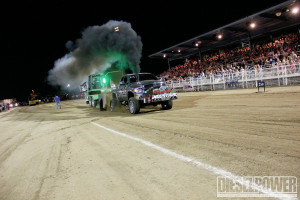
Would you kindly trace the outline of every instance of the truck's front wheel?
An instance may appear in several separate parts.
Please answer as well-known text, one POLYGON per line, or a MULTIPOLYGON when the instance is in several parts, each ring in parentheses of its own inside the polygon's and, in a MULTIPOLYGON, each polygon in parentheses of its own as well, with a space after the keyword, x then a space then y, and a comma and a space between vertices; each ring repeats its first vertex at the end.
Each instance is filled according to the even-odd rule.
POLYGON ((98 103, 98 100, 94 100, 93 103, 93 107, 96 107, 98 103))
POLYGON ((167 110, 172 109, 173 103, 173 101, 171 100, 167 100, 169 101, 165 101, 160 105, 162 105, 162 109, 167 110))
POLYGON ((90 107, 93 107, 93 98, 91 97, 89 97, 89 103, 90 107))
POLYGON ((138 100, 133 97, 132 96, 129 100, 128 106, 129 104, 129 110, 131 114, 135 114, 139 113, 140 109, 140 104, 138 100))

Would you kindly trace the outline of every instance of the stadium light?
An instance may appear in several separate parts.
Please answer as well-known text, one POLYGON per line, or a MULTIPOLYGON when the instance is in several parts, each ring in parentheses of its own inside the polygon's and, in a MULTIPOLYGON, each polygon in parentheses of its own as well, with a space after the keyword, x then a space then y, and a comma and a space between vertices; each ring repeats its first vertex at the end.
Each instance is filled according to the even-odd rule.
POLYGON ((163 57, 166 58, 166 54, 163 54, 163 57))
POLYGON ((256 27, 256 25, 253 21, 251 24, 250 22, 250 26, 249 24, 250 28, 252 28, 252 29, 256 27))
POLYGON ((178 50, 177 50, 179 54, 181 51, 179 48, 178 50))
POLYGON ((298 7, 294 7, 291 12, 293 13, 291 14, 297 14, 299 12, 299 8, 298 7))
POLYGON ((194 45, 197 47, 201 44, 201 41, 196 41, 194 45))
POLYGON ((218 39, 222 39, 223 35, 222 34, 218 34, 217 37, 218 39))
POLYGON ((114 32, 119 32, 119 27, 114 27, 114 32))

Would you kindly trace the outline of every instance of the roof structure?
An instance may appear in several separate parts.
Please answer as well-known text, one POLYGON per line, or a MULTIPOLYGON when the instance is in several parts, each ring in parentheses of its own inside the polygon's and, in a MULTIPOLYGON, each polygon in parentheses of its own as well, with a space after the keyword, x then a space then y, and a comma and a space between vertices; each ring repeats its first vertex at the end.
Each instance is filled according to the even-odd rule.
POLYGON ((269 33, 276 32, 281 30, 299 26, 300 22, 300 11, 294 9, 299 9, 299 0, 290 0, 282 3, 236 21, 213 30, 203 34, 165 49, 148 56, 152 58, 168 59, 169 61, 186 58, 204 52, 219 49, 231 45, 241 44, 241 42, 248 42, 252 40, 263 36, 269 33))

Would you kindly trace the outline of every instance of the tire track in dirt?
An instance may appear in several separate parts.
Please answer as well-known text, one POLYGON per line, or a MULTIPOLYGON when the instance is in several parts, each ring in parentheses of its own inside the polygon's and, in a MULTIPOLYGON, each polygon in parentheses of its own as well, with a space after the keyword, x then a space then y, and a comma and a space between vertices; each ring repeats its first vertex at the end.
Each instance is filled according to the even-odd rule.
MULTIPOLYGON (((125 129, 128 130, 136 136, 146 138, 152 142, 160 144, 161 143, 168 148, 179 150, 179 152, 185 152, 189 155, 195 156, 203 160, 203 159, 210 164, 215 165, 221 161, 228 164, 226 169, 228 170, 233 167, 231 164, 233 158, 237 165, 248 163, 242 169, 242 173, 248 174, 251 170, 248 166, 262 167, 269 166, 268 169, 276 169, 275 166, 277 166, 277 170, 285 170, 289 171, 297 168, 294 164, 289 167, 291 169, 285 169, 286 167, 284 163, 296 163, 300 160, 298 154, 283 153, 277 152, 272 148, 257 146, 252 144, 245 145, 245 143, 233 143, 230 138, 226 139, 226 133, 222 133, 220 139, 218 135, 209 135, 212 133, 197 136, 197 131, 195 135, 191 135, 192 132, 185 133, 184 131, 179 131, 174 129, 160 128, 156 126, 144 124, 140 121, 121 119, 110 119, 109 123, 105 120, 97 121, 101 124, 108 126, 108 127, 114 124, 113 128, 121 131, 125 129), (197 149, 197 151, 189 152, 187 145, 197 149), (279 164, 278 160, 283 160, 279 164), (221 139, 224 135, 225 139, 221 139), (272 163, 278 163, 275 165, 272 163), (175 144, 177 145, 170 145, 175 144)), ((162 123, 160 119, 157 122, 149 123, 158 125, 158 124, 162 123)))
MULTIPOLYGON (((5 150, 1 152, 0 159, 0 165, 18 148, 22 145, 23 145, 25 140, 31 136, 32 131, 33 131, 38 128, 41 123, 42 122, 39 122, 33 126, 27 133, 22 136, 18 135, 18 140, 8 146, 5 150)), ((16 135, 15 137, 17 137, 16 135)))
MULTIPOLYGON (((55 184, 55 179, 59 176, 62 171, 62 166, 61 164, 63 155, 65 155, 69 150, 69 146, 71 142, 71 138, 66 132, 64 135, 64 143, 60 144, 54 144, 48 154, 44 170, 39 183, 37 189, 33 198, 33 200, 44 199, 49 199, 48 197, 51 195, 52 191, 52 187, 46 187, 48 188, 44 191, 43 192, 45 184, 54 186, 55 184)), ((64 176, 68 176, 67 171, 63 171, 64 176)), ((60 136, 58 137, 61 137, 61 135, 59 132, 60 136)))
MULTIPOLYGON (((238 143, 230 142, 226 142, 226 132, 231 132, 227 130, 223 130, 222 133, 212 135, 212 132, 214 132, 215 128, 208 128, 210 134, 203 136, 202 130, 194 131, 189 131, 187 134, 184 130, 184 125, 182 126, 182 130, 176 130, 164 128, 160 128, 157 126, 153 126, 152 124, 158 124, 163 121, 170 123, 175 123, 173 124, 182 123, 179 121, 175 122, 170 120, 160 118, 158 119, 150 119, 154 121, 149 125, 149 120, 145 123, 139 121, 138 127, 149 130, 147 132, 154 130, 160 133, 166 133, 170 135, 182 137, 189 138, 193 140, 206 141, 212 144, 205 146, 208 148, 217 144, 220 145, 220 149, 227 148, 230 146, 237 149, 242 150, 254 150, 258 152, 262 150, 260 147, 252 145, 247 145, 238 143)), ((123 123, 124 128, 129 125, 135 128, 136 124, 136 121, 133 121, 121 119, 113 120, 115 119, 110 119, 110 121, 114 121, 113 124, 123 123)), ((272 137, 260 134, 251 133, 249 134, 256 137, 256 139, 259 137, 265 138, 263 140, 275 139, 272 137)), ((300 157, 298 154, 292 155, 283 153, 282 155, 287 157, 300 159, 300 157)), ((274 154, 274 150, 264 149, 264 152, 274 154)), ((283 138, 284 140, 291 141, 299 141, 297 140, 283 138)), ((210 149, 211 151, 215 151, 215 149, 210 149)), ((248 135, 248 131, 247 134, 243 134, 246 136, 248 135)), ((190 128, 193 125, 189 125, 190 128)), ((215 154, 220 153, 219 151, 215 154)), ((239 138, 242 139, 243 137, 239 138)))

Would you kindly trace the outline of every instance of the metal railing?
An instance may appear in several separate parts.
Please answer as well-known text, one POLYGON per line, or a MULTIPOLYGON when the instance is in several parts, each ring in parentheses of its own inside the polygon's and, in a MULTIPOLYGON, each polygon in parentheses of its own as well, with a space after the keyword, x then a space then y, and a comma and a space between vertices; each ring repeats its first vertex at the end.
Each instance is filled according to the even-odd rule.
POLYGON ((300 64, 276 66, 267 68, 262 68, 250 70, 242 70, 238 72, 233 72, 218 74, 211 74, 207 76, 203 76, 198 78, 193 77, 189 77, 183 80, 171 80, 167 81, 168 85, 173 88, 179 91, 182 90, 194 90, 198 91, 203 90, 215 90, 219 89, 242 88, 248 88, 257 87, 258 81, 265 81, 267 86, 276 86, 287 85, 300 84, 300 64))

